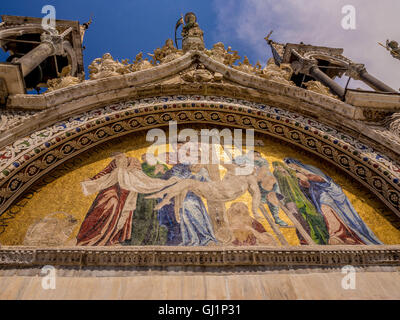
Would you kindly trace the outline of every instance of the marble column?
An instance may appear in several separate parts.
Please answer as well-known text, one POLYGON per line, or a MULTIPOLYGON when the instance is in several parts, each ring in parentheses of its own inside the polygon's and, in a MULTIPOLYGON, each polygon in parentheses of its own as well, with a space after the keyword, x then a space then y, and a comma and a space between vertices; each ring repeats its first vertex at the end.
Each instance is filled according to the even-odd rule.
POLYGON ((351 63, 348 68, 346 72, 346 74, 356 80, 360 80, 372 88, 377 91, 386 92, 398 93, 398 92, 370 74, 367 71, 364 65, 363 64, 359 64, 351 63))
POLYGON ((365 83, 377 91, 387 92, 398 93, 398 92, 370 74, 364 69, 359 73, 359 78, 365 83))
POLYGON ((39 45, 25 55, 16 61, 21 65, 21 67, 22 73, 24 77, 26 76, 32 71, 42 62, 48 57, 52 55, 53 54, 55 50, 53 45, 52 44, 48 42, 44 42, 39 45))
POLYGON ((322 71, 321 71, 317 65, 313 65, 309 70, 309 74, 317 80, 319 81, 326 86, 335 94, 342 98, 343 97, 345 93, 345 89, 337 83, 322 71))

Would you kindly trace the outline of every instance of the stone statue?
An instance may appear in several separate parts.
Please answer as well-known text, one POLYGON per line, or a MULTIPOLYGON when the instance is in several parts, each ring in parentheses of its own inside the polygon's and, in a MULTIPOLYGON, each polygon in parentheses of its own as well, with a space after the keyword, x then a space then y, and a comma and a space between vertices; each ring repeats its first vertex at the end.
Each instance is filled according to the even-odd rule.
POLYGON ((225 56, 227 52, 226 52, 224 44, 221 42, 217 42, 219 43, 214 44, 212 49, 206 51, 207 55, 208 55, 213 59, 221 63, 225 63, 225 56))
POLYGON ((178 58, 183 55, 182 50, 176 49, 174 45, 172 39, 167 39, 163 47, 155 49, 153 54, 147 54, 152 57, 152 59, 151 64, 154 66, 158 64, 167 63, 178 58))
POLYGON ((127 63, 124 64, 114 60, 110 53, 106 53, 100 58, 96 58, 89 66, 90 75, 90 79, 93 80, 115 76, 125 74, 131 72, 130 67, 127 63))
POLYGON ((398 42, 392 40, 392 41, 387 40, 386 43, 386 48, 394 58, 400 60, 400 48, 398 42))
POLYGON ((226 51, 224 44, 221 42, 217 42, 219 43, 214 44, 212 49, 211 50, 207 50, 206 53, 213 59, 226 65, 231 66, 238 60, 242 58, 238 55, 238 51, 232 51, 232 50, 230 46, 226 51))
POLYGON ((201 82, 199 83, 208 82, 217 82, 221 81, 223 77, 222 74, 221 74, 217 72, 213 73, 206 69, 204 65, 200 63, 191 66, 188 71, 182 74, 181 75, 182 80, 186 81, 187 82, 201 82))
POLYGON ((291 64, 282 64, 279 66, 276 65, 274 59, 270 58, 267 63, 266 68, 262 69, 258 76, 260 76, 266 79, 274 81, 280 83, 288 85, 296 85, 291 81, 290 81, 293 71, 290 65, 291 64))
POLYGON ((203 36, 203 32, 200 28, 197 22, 197 16, 192 12, 190 12, 185 15, 184 20, 185 24, 183 27, 181 35, 182 35, 182 47, 184 52, 191 50, 203 50, 205 49, 203 36))

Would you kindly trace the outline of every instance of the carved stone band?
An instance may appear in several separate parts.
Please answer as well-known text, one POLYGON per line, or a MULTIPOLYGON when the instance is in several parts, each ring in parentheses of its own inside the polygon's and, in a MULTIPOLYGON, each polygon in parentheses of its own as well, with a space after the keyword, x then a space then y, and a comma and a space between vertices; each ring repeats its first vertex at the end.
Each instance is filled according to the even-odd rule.
POLYGON ((110 267, 121 266, 197 266, 218 267, 251 266, 290 267, 308 266, 331 267, 348 265, 364 267, 373 266, 400 266, 400 246, 329 246, 283 247, 279 248, 261 247, 256 248, 252 247, 229 247, 217 248, 203 247, 155 247, 151 246, 141 247, 75 247, 71 248, 63 247, 36 248, 28 247, 0 247, 0 267, 29 267, 49 265, 58 266, 79 266, 83 267, 98 266, 110 267))

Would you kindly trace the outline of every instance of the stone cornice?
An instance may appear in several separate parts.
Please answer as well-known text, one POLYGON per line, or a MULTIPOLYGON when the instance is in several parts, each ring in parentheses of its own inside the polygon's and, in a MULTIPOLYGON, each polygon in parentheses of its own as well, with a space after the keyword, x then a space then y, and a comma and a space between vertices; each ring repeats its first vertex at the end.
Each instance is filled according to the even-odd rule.
POLYGON ((349 265, 355 266, 400 266, 400 246, 312 246, 290 247, 167 247, 57 247, 39 248, 19 247, 0 247, 0 267, 31 267, 48 265, 59 266, 79 266, 83 267, 94 266, 100 267, 133 266, 161 267, 170 266, 194 266, 217 267, 242 266, 260 266, 283 267, 309 266, 330 267, 349 265))

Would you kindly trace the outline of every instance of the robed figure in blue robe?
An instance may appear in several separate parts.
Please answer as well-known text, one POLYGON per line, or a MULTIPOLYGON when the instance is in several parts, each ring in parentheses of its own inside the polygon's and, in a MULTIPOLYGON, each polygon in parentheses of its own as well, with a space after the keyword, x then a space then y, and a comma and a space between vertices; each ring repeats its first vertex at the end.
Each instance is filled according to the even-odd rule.
MULTIPOLYGON (((285 163, 296 170, 296 166, 303 169, 301 174, 310 177, 306 182, 306 187, 302 186, 302 191, 310 200, 321 214, 326 216, 331 213, 338 220, 330 225, 338 224, 344 224, 342 232, 337 232, 338 238, 345 239, 344 243, 378 245, 383 244, 364 222, 354 208, 340 186, 336 184, 333 180, 319 169, 310 165, 307 165, 298 160, 290 158, 285 158, 285 163), (328 208, 328 210, 323 209, 328 208)), ((329 229, 329 218, 327 220, 329 229)))
MULTIPOLYGON (((175 217, 174 205, 176 200, 172 199, 170 204, 163 207, 159 210, 159 214, 160 224, 164 225, 168 228, 167 243, 169 245, 196 246, 203 246, 207 245, 211 242, 217 242, 214 233, 211 220, 204 204, 200 197, 189 191, 186 196, 179 211, 181 221, 178 223, 175 217)), ((200 181, 206 181, 208 177, 197 174, 197 175, 192 174, 189 164, 180 163, 175 165, 163 175, 163 179, 168 179, 172 177, 176 177, 184 179, 196 179, 200 181)))

